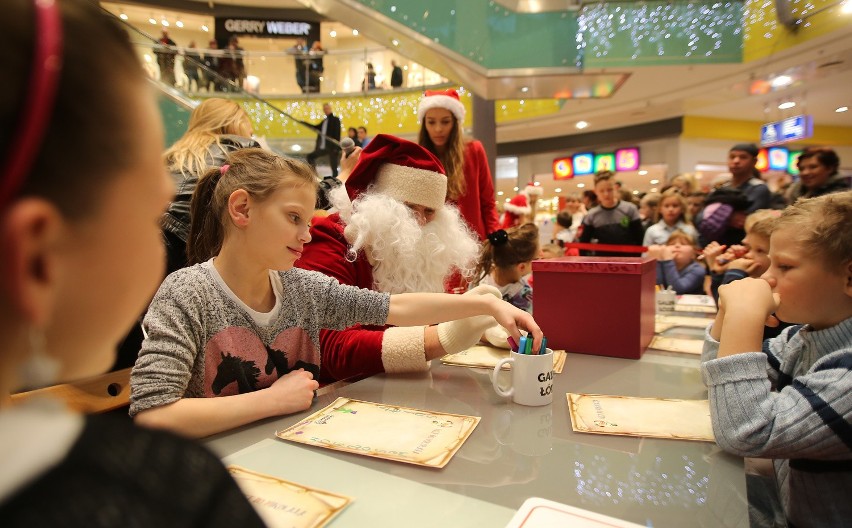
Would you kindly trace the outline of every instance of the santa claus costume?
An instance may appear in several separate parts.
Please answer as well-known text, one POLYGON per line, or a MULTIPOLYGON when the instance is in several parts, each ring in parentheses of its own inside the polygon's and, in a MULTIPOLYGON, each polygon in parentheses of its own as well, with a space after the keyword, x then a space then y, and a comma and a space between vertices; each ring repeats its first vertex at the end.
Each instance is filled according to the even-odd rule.
MULTIPOLYGON (((454 115, 457 133, 463 144, 463 163, 464 193, 456 197, 448 197, 448 202, 457 206, 462 216, 469 226, 478 236, 481 241, 490 233, 500 228, 496 208, 494 186, 485 151, 481 142, 474 140, 465 141, 463 137, 463 128, 466 111, 456 90, 451 89, 439 91, 426 91, 419 105, 418 118, 421 123, 421 130, 425 129, 425 116, 430 109, 441 108, 449 111, 454 115)), ((430 141, 425 143, 422 131, 420 144, 441 159, 445 159, 439 151, 452 148, 451 143, 440 147, 430 141)))
POLYGON ((504 205, 504 212, 501 221, 501 229, 507 229, 518 226, 522 223, 535 221, 532 215, 534 208, 534 203, 537 198, 542 195, 544 189, 530 182, 521 192, 504 205))
MULTIPOLYGON (((331 200, 338 212, 323 218, 315 218, 310 240, 296 266, 325 273, 342 283, 390 293, 417 292, 443 292, 445 278, 461 268, 468 277, 472 274, 479 251, 479 243, 454 206, 445 205, 446 177, 438 159, 420 145, 393 136, 377 135, 365 149, 345 185, 332 191, 331 200), (418 207, 435 217, 427 220, 414 211, 418 207)), ((321 331, 321 381, 333 381, 359 375, 427 370, 423 327, 397 327, 355 326, 342 331, 321 331)))

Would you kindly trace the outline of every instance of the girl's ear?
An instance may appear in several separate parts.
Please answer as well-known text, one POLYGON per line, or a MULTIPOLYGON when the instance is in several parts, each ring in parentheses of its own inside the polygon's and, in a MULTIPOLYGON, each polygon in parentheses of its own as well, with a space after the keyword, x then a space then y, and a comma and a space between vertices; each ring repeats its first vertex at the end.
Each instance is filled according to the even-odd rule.
POLYGON ((5 215, 0 226, 0 253, 3 257, 0 267, 0 286, 16 311, 33 326, 45 327, 51 316, 58 276, 59 260, 57 253, 59 238, 66 228, 60 213, 51 203, 39 198, 28 198, 16 202, 5 215))
POLYGON ((237 189, 231 193, 227 201, 228 215, 235 226, 242 228, 246 227, 249 222, 250 198, 247 191, 243 189, 237 189))

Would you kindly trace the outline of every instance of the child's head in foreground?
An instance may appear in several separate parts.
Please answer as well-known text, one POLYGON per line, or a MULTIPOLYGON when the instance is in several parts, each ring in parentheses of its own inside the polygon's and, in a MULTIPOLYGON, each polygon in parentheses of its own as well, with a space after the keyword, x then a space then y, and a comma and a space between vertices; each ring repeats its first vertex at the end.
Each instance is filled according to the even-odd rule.
POLYGON ((798 201, 783 211, 772 232, 770 250, 771 266, 764 276, 770 284, 779 301, 776 313, 781 320, 799 323, 810 323, 816 330, 833 326, 852 316, 852 231, 849 227, 849 220, 852 216, 852 190, 798 201))
POLYGON ((616 206, 620 198, 615 186, 615 174, 610 171, 600 171, 594 175, 594 191, 601 206, 605 208, 611 208, 616 206))

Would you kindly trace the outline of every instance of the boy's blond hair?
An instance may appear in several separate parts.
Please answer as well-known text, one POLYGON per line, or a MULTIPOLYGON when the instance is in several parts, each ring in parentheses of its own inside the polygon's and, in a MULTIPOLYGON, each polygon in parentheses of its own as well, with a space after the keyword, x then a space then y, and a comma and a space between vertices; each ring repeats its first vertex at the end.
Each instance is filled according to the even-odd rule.
POLYGON ((775 226, 775 230, 795 228, 797 240, 809 250, 823 256, 826 267, 830 269, 844 268, 852 259, 852 231, 849 227, 849 220, 852 216, 852 190, 808 199, 800 199, 783 211, 775 226))
POLYGON ((757 235, 765 238, 768 240, 781 214, 781 210, 765 209, 760 209, 748 215, 745 220, 744 227, 746 234, 753 235, 757 235))
POLYGON ((615 173, 611 171, 605 170, 597 172, 594 176, 594 185, 597 185, 599 182, 604 181, 615 180, 615 173))

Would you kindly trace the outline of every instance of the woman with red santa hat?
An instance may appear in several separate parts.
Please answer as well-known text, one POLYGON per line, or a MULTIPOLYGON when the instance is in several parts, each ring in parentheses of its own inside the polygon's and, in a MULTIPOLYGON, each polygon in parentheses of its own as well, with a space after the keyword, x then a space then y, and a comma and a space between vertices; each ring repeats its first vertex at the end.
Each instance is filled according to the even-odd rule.
POLYGON ((484 240, 488 234, 500 228, 496 208, 493 182, 483 146, 478 140, 464 140, 463 129, 465 109, 456 90, 450 89, 441 91, 426 91, 418 110, 418 117, 421 122, 418 143, 436 156, 441 162, 447 174, 447 201, 456 205, 469 226, 478 236, 480 240, 484 240))
POLYGON ((501 228, 506 229, 528 223, 534 222, 535 203, 538 197, 542 195, 543 189, 539 186, 529 182, 524 189, 517 195, 504 205, 504 213, 501 219, 501 228))

